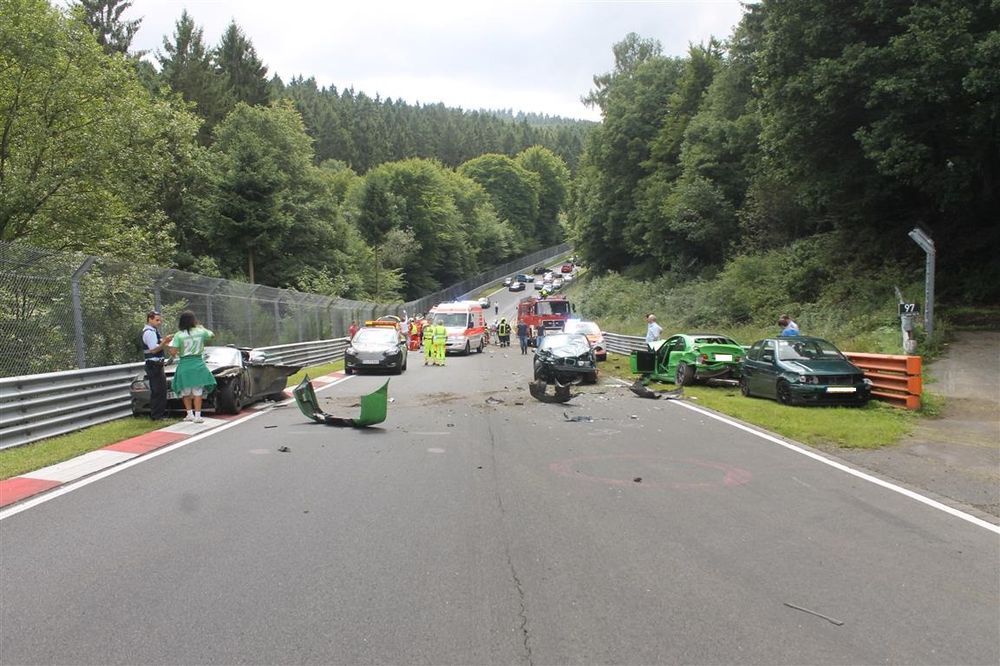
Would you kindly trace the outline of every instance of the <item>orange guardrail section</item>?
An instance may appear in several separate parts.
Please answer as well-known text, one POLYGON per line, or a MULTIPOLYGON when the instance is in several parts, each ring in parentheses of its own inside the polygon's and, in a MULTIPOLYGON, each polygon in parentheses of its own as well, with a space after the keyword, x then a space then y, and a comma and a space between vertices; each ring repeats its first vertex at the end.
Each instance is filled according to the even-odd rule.
POLYGON ((864 371, 864 375, 872 382, 872 396, 876 398, 907 409, 915 410, 920 408, 922 388, 922 359, 918 356, 844 352, 849 360, 864 371))

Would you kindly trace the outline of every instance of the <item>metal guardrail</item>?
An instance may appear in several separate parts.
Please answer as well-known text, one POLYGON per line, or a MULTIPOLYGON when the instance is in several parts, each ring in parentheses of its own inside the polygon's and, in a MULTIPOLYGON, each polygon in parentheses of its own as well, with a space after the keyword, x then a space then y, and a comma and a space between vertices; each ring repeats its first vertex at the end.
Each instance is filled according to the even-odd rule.
POLYGON ((633 351, 647 350, 648 348, 645 342, 645 338, 641 336, 632 336, 602 331, 607 351, 620 354, 629 354, 633 351))
MULTIPOLYGON (((72 432, 80 429, 131 415, 129 387, 134 378, 145 370, 142 362, 129 364, 0 379, 0 450, 72 432)), ((347 346, 347 338, 332 339, 255 348, 265 352, 267 359, 276 363, 306 367, 327 363, 341 358, 347 346)))

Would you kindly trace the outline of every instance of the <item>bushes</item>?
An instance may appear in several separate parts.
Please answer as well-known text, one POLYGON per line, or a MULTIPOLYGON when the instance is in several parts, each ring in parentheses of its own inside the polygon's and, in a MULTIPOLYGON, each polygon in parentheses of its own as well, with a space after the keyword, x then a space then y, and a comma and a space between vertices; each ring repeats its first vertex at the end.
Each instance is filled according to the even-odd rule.
POLYGON ((643 313, 655 312, 666 334, 682 331, 710 330, 730 335, 744 344, 778 332, 777 317, 784 312, 794 317, 804 333, 829 338, 845 350, 900 353, 901 344, 894 286, 899 286, 909 299, 922 295, 922 276, 890 262, 876 269, 863 268, 850 257, 841 256, 835 248, 842 247, 832 235, 821 235, 799 241, 786 247, 735 258, 714 278, 683 281, 677 276, 665 276, 656 280, 634 281, 617 274, 586 278, 573 293, 581 316, 598 319, 606 330, 635 335, 644 334, 643 313))

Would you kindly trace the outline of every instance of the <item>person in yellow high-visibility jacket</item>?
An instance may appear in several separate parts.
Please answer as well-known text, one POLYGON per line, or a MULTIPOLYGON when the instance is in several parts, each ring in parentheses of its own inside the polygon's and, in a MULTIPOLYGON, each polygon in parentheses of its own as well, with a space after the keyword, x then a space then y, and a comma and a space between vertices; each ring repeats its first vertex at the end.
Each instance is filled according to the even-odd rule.
POLYGON ((445 366, 445 357, 447 337, 447 331, 442 320, 437 319, 433 327, 434 362, 434 363, 441 366, 445 366))
POLYGON ((425 361, 423 365, 427 366, 434 362, 435 354, 435 349, 433 341, 433 336, 434 326, 430 321, 426 321, 422 328, 422 337, 425 361))

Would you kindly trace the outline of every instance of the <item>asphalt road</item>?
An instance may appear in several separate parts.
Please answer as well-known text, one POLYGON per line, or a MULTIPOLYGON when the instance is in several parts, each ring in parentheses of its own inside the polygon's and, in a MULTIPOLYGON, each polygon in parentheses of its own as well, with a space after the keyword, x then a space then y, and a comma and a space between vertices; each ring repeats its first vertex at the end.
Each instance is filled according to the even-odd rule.
MULTIPOLYGON (((390 380, 389 419, 379 427, 357 432, 310 423, 291 405, 266 411, 0 521, 0 662, 7 664, 553 664, 737 663, 742 664, 995 664, 1000 662, 1000 537, 994 532, 672 401, 644 401, 606 379, 565 406, 538 403, 527 394, 531 358, 521 356, 515 346, 448 360, 445 368, 424 367, 414 355, 405 374, 390 380), (594 420, 568 422, 563 414, 594 420)), ((378 387, 385 377, 352 377, 317 393, 324 410, 337 415, 355 415, 357 397, 378 387)), ((503 294, 503 315, 517 296, 503 294)))

